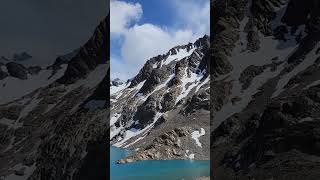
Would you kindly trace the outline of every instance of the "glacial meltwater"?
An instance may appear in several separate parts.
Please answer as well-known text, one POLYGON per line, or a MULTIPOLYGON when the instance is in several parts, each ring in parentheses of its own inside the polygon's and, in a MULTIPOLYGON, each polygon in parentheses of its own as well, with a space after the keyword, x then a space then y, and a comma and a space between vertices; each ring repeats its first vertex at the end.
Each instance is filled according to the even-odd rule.
POLYGON ((116 161, 130 155, 131 152, 120 148, 110 147, 110 168, 111 180, 183 180, 191 180, 197 177, 202 177, 210 175, 210 161, 186 160, 153 160, 141 161, 125 164, 116 164, 116 161))

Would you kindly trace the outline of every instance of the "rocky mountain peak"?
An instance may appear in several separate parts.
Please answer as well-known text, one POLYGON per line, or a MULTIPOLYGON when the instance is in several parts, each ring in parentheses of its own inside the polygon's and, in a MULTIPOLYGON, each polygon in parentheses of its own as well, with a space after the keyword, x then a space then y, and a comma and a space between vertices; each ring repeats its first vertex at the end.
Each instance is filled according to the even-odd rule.
MULTIPOLYGON (((191 59, 202 58, 201 56, 203 56, 204 52, 208 50, 209 44, 209 36, 205 35, 201 38, 200 38, 193 43, 189 43, 185 45, 182 45, 176 46, 172 48, 165 54, 156 56, 152 58, 151 58, 147 61, 139 72, 132 80, 130 87, 133 87, 137 85, 143 81, 149 78, 153 78, 159 74, 159 76, 164 76, 169 73, 173 72, 175 68, 174 69, 175 64, 184 58, 190 56, 191 59), (162 74, 159 72, 163 70, 162 74), (161 69, 160 71, 158 70, 161 69)), ((155 83, 161 79, 161 77, 157 77, 159 78, 153 79, 156 81, 148 80, 151 82, 155 83)))
POLYGON ((117 86, 117 87, 125 83, 121 80, 122 79, 116 78, 112 80, 111 81, 111 85, 113 86, 117 86))
MULTIPOLYGON (((209 44, 209 37, 205 36, 192 43, 173 47, 165 54, 156 56, 148 60, 137 75, 127 84, 120 85, 118 89, 111 87, 111 137, 110 141, 114 146, 128 148, 137 148, 142 149, 137 154, 129 158, 133 161, 146 159, 143 154, 153 151, 158 151, 160 156, 151 157, 151 159, 189 159, 189 156, 183 155, 187 150, 194 153, 196 159, 205 159, 209 157, 208 148, 197 148, 198 146, 194 144, 191 136, 186 136, 181 138, 175 133, 171 134, 175 130, 171 128, 178 125, 184 128, 176 130, 191 133, 195 131, 208 131, 209 127, 209 105, 208 101, 209 91, 209 77, 208 60, 207 56, 209 44), (180 142, 171 142, 170 138, 178 138, 180 142), (182 149, 183 144, 191 150, 182 149), (166 133, 170 135, 169 139, 165 140, 166 133), (194 106, 187 105, 192 101, 194 106), (193 122, 194 116, 199 116, 193 122), (173 145, 176 143, 180 144, 176 147, 173 145), (164 150, 169 148, 170 152, 164 150), (196 122, 200 122, 197 126, 196 122)), ((208 138, 210 134, 206 134, 203 138, 208 138)), ((127 162, 125 160, 120 162, 127 162)))
POLYGON ((67 69, 64 74, 57 82, 64 84, 68 84, 73 83, 78 80, 85 77, 94 69, 100 64, 106 64, 107 54, 106 52, 108 48, 107 47, 109 43, 109 37, 107 37, 108 31, 109 26, 106 25, 109 24, 109 18, 105 17, 100 23, 95 30, 93 35, 78 51, 76 55, 72 57, 68 64, 67 69))
POLYGON ((88 177, 88 173, 95 179, 106 179, 106 175, 100 173, 107 168, 104 161, 109 144, 106 140, 109 132, 107 120, 109 116, 109 91, 108 87, 109 77, 109 71, 107 55, 108 33, 106 20, 105 18, 96 30, 94 35, 68 62, 68 68, 63 76, 65 69, 65 61, 69 58, 59 57, 56 64, 64 67, 57 74, 51 77, 52 68, 42 69, 38 76, 30 75, 38 71, 37 67, 30 66, 26 67, 22 61, 7 62, 5 66, 0 66, 0 93, 0 135, 1 139, 0 148, 1 156, 0 161, 1 167, 0 173, 1 179, 15 178, 30 179, 45 179, 49 180, 62 179, 81 179, 81 177, 88 177), (1 80, 2 71, 21 79, 8 78, 1 80), (70 86, 64 84, 78 81, 70 86))

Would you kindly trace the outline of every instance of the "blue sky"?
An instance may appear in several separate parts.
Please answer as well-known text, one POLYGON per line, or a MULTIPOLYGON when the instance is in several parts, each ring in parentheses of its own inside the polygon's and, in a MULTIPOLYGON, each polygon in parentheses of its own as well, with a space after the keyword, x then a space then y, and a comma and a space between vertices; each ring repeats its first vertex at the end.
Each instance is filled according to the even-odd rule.
POLYGON ((165 53, 171 48, 177 45, 184 44, 194 41, 205 34, 209 34, 209 0, 111 0, 110 8, 111 16, 110 14, 111 24, 110 30, 111 36, 111 78, 119 78, 125 80, 134 77, 148 59, 159 54, 165 53))

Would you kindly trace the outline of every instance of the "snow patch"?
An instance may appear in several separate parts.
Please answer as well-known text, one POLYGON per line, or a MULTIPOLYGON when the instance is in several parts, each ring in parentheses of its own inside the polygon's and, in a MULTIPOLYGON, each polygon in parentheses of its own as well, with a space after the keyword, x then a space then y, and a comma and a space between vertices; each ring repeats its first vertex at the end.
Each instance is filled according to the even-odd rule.
POLYGON ((199 131, 195 131, 191 133, 191 137, 195 140, 196 144, 200 147, 202 147, 202 145, 199 140, 200 137, 204 135, 205 135, 205 131, 202 127, 199 133, 199 131))
POLYGON ((27 80, 23 80, 13 77, 10 76, 0 81, 0 104, 3 104, 22 97, 23 96, 28 94, 39 88, 44 87, 50 84, 55 81, 62 76, 67 67, 67 65, 61 65, 62 69, 58 70, 58 71, 52 78, 51 76, 52 70, 43 70, 38 73, 40 74, 34 75, 29 75, 27 80), (51 77, 50 79, 48 78, 51 77))
POLYGON ((181 80, 182 82, 182 90, 180 94, 178 96, 175 103, 176 104, 182 99, 186 97, 190 92, 193 88, 197 86, 202 78, 203 78, 203 74, 198 74, 191 72, 190 73, 190 77, 188 77, 188 68, 185 68, 184 74, 181 80), (190 84, 188 87, 187 89, 186 86, 187 85, 190 84))
POLYGON ((193 160, 195 158, 195 154, 191 153, 189 154, 190 151, 188 150, 186 150, 185 157, 190 158, 188 159, 193 160))
POLYGON ((138 129, 132 128, 128 130, 125 131, 124 136, 121 140, 122 141, 116 142, 118 143, 113 144, 113 146, 118 147, 122 147, 128 140, 141 134, 147 132, 153 127, 157 120, 161 117, 163 113, 160 113, 158 112, 153 119, 153 122, 144 128, 142 129, 138 129))
POLYGON ((111 86, 110 89, 110 95, 112 95, 116 94, 121 91, 125 89, 130 86, 131 82, 127 83, 128 84, 124 83, 118 86, 111 86))
POLYGON ((175 49, 179 52, 176 53, 178 54, 170 55, 162 62, 164 63, 161 63, 161 67, 163 65, 167 65, 174 61, 179 61, 186 57, 191 55, 196 48, 194 48, 190 50, 189 51, 188 53, 187 48, 183 48, 185 49, 175 49))
POLYGON ((119 118, 120 118, 121 114, 116 113, 112 115, 110 121, 110 126, 114 125, 114 123, 116 123, 119 118))
POLYGON ((282 92, 283 92, 284 88, 290 80, 292 78, 299 73, 306 69, 310 66, 314 64, 314 62, 317 57, 315 53, 316 49, 320 46, 316 46, 305 58, 302 62, 291 71, 288 73, 282 76, 278 83, 276 87, 276 91, 273 93, 272 98, 276 97, 277 96, 282 92))
POLYGON ((145 96, 138 96, 141 98, 141 102, 145 102, 148 98, 148 97, 154 93, 155 92, 167 86, 170 81, 175 75, 176 74, 171 74, 165 82, 157 86, 152 92, 145 96))
POLYGON ((305 89, 309 89, 311 87, 316 86, 320 84, 320 80, 317 80, 313 82, 304 88, 305 89))
POLYGON ((305 117, 307 118, 300 119, 299 122, 307 122, 315 120, 311 117, 305 117))

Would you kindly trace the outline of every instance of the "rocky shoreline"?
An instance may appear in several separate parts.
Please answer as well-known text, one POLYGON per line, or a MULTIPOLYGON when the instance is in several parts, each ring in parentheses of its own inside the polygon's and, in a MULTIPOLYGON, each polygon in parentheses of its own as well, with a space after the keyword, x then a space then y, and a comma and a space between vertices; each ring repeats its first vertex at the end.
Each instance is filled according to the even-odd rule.
MULTIPOLYGON (((130 163, 138 161, 151 160, 210 160, 210 154, 209 149, 203 152, 202 148, 189 145, 193 143, 193 139, 189 140, 190 134, 187 128, 176 128, 172 130, 157 137, 151 142, 146 146, 140 146, 140 148, 128 148, 135 152, 134 154, 125 158, 119 160, 115 163, 121 164, 130 163)), ((207 137, 200 137, 201 140, 205 138, 208 143, 209 134, 207 137)))

